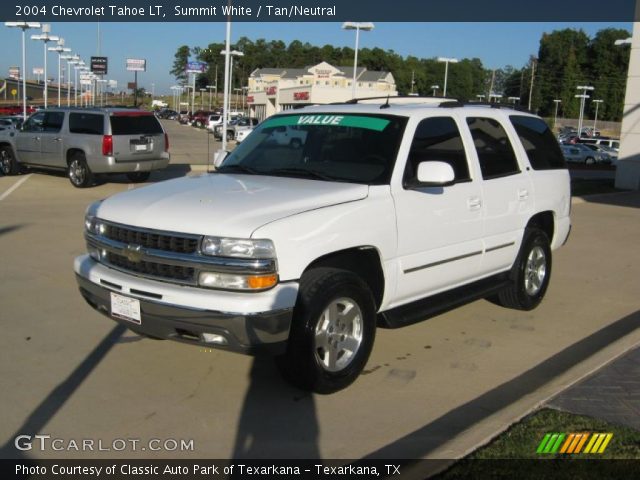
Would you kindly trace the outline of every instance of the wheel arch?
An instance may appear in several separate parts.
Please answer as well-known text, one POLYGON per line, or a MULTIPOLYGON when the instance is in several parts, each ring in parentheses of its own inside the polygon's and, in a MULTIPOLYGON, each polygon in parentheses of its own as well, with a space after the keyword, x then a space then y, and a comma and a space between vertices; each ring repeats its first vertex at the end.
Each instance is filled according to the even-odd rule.
POLYGON ((66 158, 65 156, 67 166, 69 166, 71 160, 74 154, 79 153, 80 153, 85 156, 85 160, 86 158, 86 154, 82 149, 74 147, 68 149, 66 153, 66 158))
POLYGON ((323 267, 336 268, 349 271, 359 276, 370 288, 374 298, 377 310, 381 305, 383 300, 385 288, 385 278, 380 255, 377 249, 372 246, 359 246, 333 252, 324 255, 314 260, 305 268, 305 272, 315 268, 323 267))
POLYGON ((555 232, 555 215, 553 211, 544 211, 538 213, 531 217, 527 224, 527 228, 537 228, 541 230, 546 234, 548 238, 550 243, 553 243, 553 240, 555 232))

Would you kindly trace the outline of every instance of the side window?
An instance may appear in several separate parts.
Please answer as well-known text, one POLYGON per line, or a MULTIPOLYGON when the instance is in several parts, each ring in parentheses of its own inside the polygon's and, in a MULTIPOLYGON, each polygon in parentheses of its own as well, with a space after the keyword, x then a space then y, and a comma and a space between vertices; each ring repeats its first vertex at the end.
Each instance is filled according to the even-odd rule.
POLYGON ((559 169, 566 168, 565 162, 556 140, 553 134, 547 125, 542 119, 526 116, 519 115, 509 116, 512 123, 527 154, 530 164, 534 170, 538 170, 559 169))
POLYGON ((23 130, 30 132, 39 132, 43 131, 43 126, 44 122, 45 114, 44 112, 38 112, 27 119, 27 121, 25 122, 23 130))
POLYGON ((440 161, 448 163, 453 168, 455 175, 455 182, 469 181, 470 177, 467 159, 459 130, 452 117, 431 117, 421 121, 417 127, 412 143, 403 179, 405 184, 410 183, 415 177, 419 163, 429 161, 440 161))
POLYGON ((477 153, 483 178, 488 179, 500 177, 519 173, 519 169, 515 153, 504 129, 499 122, 491 118, 475 117, 469 117, 467 120, 477 153))
POLYGON ((69 131, 72 133, 98 135, 103 135, 104 129, 104 116, 102 115, 83 113, 70 113, 69 120, 69 131))
POLYGON ((61 130, 64 119, 64 112, 46 112, 44 120, 43 129, 46 132, 55 133, 61 130))

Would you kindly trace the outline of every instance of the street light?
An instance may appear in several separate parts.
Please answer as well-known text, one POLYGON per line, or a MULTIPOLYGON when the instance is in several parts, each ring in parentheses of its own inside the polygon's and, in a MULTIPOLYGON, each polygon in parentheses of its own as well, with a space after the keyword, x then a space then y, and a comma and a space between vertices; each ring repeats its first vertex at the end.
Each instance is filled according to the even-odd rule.
MULTIPOLYGON (((228 113, 230 109, 231 103, 231 94, 233 71, 233 57, 236 56, 240 57, 244 56, 244 53, 236 50, 226 51, 228 50, 224 50, 220 52, 223 55, 227 55, 227 51, 229 56, 230 61, 229 74, 228 78, 229 78, 228 86, 226 86, 227 90, 226 95, 226 99, 223 106, 224 112, 223 118, 228 120, 228 113)), ((222 138, 225 138, 224 134, 222 138)))
POLYGON ((605 101, 601 99, 595 99, 591 102, 596 104, 596 108, 595 113, 593 128, 593 134, 595 137, 596 125, 597 121, 598 111, 599 104, 603 103, 605 101))
POLYGON ((556 127, 558 110, 559 104, 563 101, 560 99, 554 99, 553 101, 555 104, 554 122, 553 125, 554 131, 556 127))
POLYGON ((632 38, 630 37, 628 38, 615 40, 614 45, 618 46, 623 45, 632 44, 632 38))
MULTIPOLYGON (((48 50, 50 51, 54 51, 58 53, 58 101, 57 103, 59 108, 61 105, 61 67, 62 53, 71 51, 71 49, 64 47, 65 42, 64 38, 60 38, 56 47, 49 47, 48 50)), ((46 79, 46 73, 45 75, 45 81, 46 79)))
POLYGON ((482 94, 477 94, 476 96, 478 100, 478 102, 483 102, 483 101, 486 97, 486 95, 482 94))
POLYGON ((354 58, 353 76, 352 83, 352 98, 356 98, 356 88, 357 66, 359 43, 359 34, 360 30, 366 31, 370 31, 374 29, 374 24, 370 22, 343 22, 342 28, 346 30, 356 30, 356 38, 354 58))
POLYGON ((203 110, 203 100, 204 92, 208 90, 205 88, 200 88, 201 96, 201 110, 203 110))
POLYGON ((575 95, 575 97, 581 99, 580 108, 579 122, 578 127, 578 137, 582 136, 582 132, 584 113, 584 109, 587 98, 591 98, 585 93, 588 91, 593 91, 595 87, 589 86, 577 86, 576 89, 584 92, 580 95, 575 95))
POLYGON ((431 85, 432 92, 432 96, 435 97, 436 95, 436 91, 440 88, 439 85, 431 85))
POLYGON ((42 34, 38 35, 32 35, 30 39, 38 41, 38 40, 43 41, 44 47, 44 108, 46 109, 48 105, 48 82, 47 75, 48 77, 47 68, 47 43, 54 41, 59 41, 59 37, 50 35, 51 28, 51 24, 42 24, 42 34))
POLYGON ((496 100, 495 101, 495 103, 500 103, 499 99, 500 100, 503 96, 502 94, 495 94, 491 93, 490 95, 489 93, 489 103, 492 103, 492 99, 496 100))
POLYGON ((508 101, 511 101, 515 106, 515 103, 520 101, 520 97, 513 96, 509 96, 511 97, 508 97, 508 101))
POLYGON ((41 28, 41 24, 37 22, 5 22, 5 26, 9 27, 13 27, 22 29, 22 60, 23 92, 23 120, 26 120, 27 116, 26 99, 26 41, 25 43, 26 34, 25 33, 27 29, 32 29, 41 28))
POLYGON ((458 63, 458 59, 455 58, 439 57, 437 59, 438 62, 445 63, 445 73, 444 80, 443 97, 446 97, 447 87, 448 71, 448 67, 449 63, 458 63))

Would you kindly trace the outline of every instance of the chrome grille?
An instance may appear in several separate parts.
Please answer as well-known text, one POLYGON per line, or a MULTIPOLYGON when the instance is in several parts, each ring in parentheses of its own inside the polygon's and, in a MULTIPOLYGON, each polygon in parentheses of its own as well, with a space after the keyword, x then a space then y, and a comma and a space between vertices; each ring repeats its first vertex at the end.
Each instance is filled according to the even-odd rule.
POLYGON ((139 245, 144 248, 157 250, 191 254, 197 252, 199 240, 197 237, 189 237, 164 233, 157 233, 151 230, 134 229, 123 226, 107 223, 104 235, 107 238, 128 244, 134 244, 139 245))
POLYGON ((195 268, 182 266, 170 265, 146 261, 134 262, 129 261, 126 257, 116 254, 112 252, 108 252, 106 258, 108 264, 118 268, 137 273, 144 276, 167 280, 175 280, 181 282, 186 282, 190 283, 195 282, 195 268))

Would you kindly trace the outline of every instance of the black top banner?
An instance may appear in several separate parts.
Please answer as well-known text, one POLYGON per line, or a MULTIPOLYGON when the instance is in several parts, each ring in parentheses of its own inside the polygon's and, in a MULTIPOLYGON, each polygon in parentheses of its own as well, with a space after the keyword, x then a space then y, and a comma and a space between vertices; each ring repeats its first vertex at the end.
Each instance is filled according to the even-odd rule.
POLYGON ((9 0, 0 3, 0 17, 3 21, 108 22, 223 22, 229 20, 236 22, 335 22, 339 21, 418 22, 538 22, 546 21, 599 22, 617 21, 630 22, 639 17, 636 6, 636 0, 536 0, 529 2, 513 0, 264 0, 91 0, 9 0))

